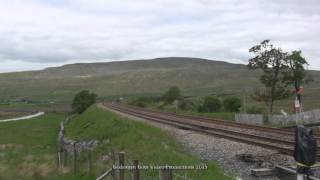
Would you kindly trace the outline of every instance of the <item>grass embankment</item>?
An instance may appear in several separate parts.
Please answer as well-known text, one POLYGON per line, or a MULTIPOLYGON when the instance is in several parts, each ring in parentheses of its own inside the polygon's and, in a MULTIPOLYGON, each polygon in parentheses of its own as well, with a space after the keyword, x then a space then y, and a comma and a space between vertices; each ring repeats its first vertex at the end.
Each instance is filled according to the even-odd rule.
MULTIPOLYGON (((100 141, 99 147, 94 150, 94 170, 97 175, 110 168, 112 162, 108 161, 102 161, 101 157, 107 154, 113 150, 126 152, 126 158, 131 160, 136 159, 140 160, 141 164, 146 165, 198 165, 204 163, 208 164, 208 170, 187 170, 174 172, 175 174, 184 175, 192 179, 231 179, 224 175, 220 168, 212 162, 203 162, 184 151, 182 146, 174 140, 166 133, 160 129, 140 122, 136 122, 99 108, 94 106, 81 115, 77 116, 67 123, 66 128, 67 136, 74 139, 83 140, 96 139, 100 141)), ((149 170, 147 171, 142 171, 142 179, 158 179, 158 171, 149 170)))

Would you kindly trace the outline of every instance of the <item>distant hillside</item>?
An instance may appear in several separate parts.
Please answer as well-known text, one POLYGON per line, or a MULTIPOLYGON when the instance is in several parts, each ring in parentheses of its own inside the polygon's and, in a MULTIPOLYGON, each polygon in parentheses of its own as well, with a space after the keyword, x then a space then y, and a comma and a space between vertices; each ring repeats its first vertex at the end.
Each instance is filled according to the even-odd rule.
POLYGON ((140 60, 122 61, 99 63, 84 63, 70 64, 59 67, 49 68, 45 69, 45 70, 29 72, 28 74, 34 77, 41 78, 73 77, 92 76, 97 76, 112 75, 131 72, 149 71, 170 70, 188 70, 191 68, 195 68, 202 71, 222 68, 225 69, 234 69, 244 67, 243 65, 231 64, 226 62, 220 61, 213 61, 204 59, 190 58, 181 58, 173 57, 171 58, 160 58, 148 60, 140 60))
MULTIPOLYGON (((254 71, 250 71, 243 65, 227 63, 226 62, 192 58, 183 58, 172 57, 147 60, 137 60, 116 62, 96 63, 86 63, 72 64, 59 67, 49 68, 39 71, 35 71, 0 74, 0 99, 22 99, 41 100, 70 101, 75 92, 84 89, 88 89, 93 91, 104 97, 111 96, 122 96, 142 94, 158 94, 163 92, 171 86, 176 85, 180 87, 185 93, 191 95, 195 94, 230 93, 241 93, 243 89, 251 90, 257 87, 261 86, 258 77, 260 72, 254 71)), ((320 72, 312 71, 315 81, 311 87, 314 89, 318 87, 320 80, 320 72)))

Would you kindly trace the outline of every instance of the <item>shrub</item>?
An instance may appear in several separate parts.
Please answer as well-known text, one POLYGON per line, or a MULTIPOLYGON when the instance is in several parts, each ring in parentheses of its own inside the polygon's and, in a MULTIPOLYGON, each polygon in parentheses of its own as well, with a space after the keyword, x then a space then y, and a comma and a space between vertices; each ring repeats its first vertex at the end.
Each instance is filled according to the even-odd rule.
POLYGON ((181 93, 179 88, 175 86, 171 87, 162 97, 162 100, 167 104, 171 104, 174 100, 178 100, 181 99, 181 94, 179 93, 181 93))
POLYGON ((224 108, 226 111, 235 112, 239 112, 239 111, 241 107, 241 100, 237 97, 227 97, 223 99, 223 104, 224 108))
POLYGON ((251 114, 265 114, 267 112, 266 108, 257 106, 250 106, 246 108, 246 113, 251 114))
POLYGON ((147 107, 149 103, 150 104, 154 103, 158 101, 157 97, 145 96, 141 97, 140 97, 133 99, 135 100, 130 101, 129 104, 132 105, 140 107, 147 107))
POLYGON ((178 105, 179 109, 186 110, 193 110, 194 108, 194 103, 193 102, 189 100, 183 99, 184 100, 180 100, 178 105))
POLYGON ((83 90, 83 91, 78 92, 75 96, 73 100, 72 107, 73 112, 81 114, 83 112, 89 107, 96 102, 97 95, 93 93, 91 93, 87 90, 83 90))
POLYGON ((158 102, 155 107, 158 109, 163 110, 165 106, 166 105, 162 102, 158 102))
POLYGON ((209 97, 205 97, 202 105, 200 107, 199 105, 198 111, 201 112, 215 112, 220 111, 220 110, 222 106, 221 102, 217 97, 213 97, 207 96, 209 97))
POLYGON ((140 107, 147 107, 147 103, 142 101, 136 101, 136 103, 135 101, 133 105, 140 107))
POLYGON ((130 101, 129 104, 132 105, 140 107, 146 107, 147 105, 146 98, 144 97, 138 97, 140 98, 135 98, 135 99, 130 101))

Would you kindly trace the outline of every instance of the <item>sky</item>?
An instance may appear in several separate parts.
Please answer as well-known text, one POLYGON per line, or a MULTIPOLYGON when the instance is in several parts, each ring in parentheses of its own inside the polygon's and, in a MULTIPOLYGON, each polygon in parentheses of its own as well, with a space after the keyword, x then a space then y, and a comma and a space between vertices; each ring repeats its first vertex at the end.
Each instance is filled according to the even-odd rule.
POLYGON ((0 0, 0 72, 7 72, 42 69, 48 67, 79 62, 102 62, 176 56, 183 57, 194 57, 246 64, 251 56, 247 50, 265 39, 270 39, 272 43, 286 51, 301 50, 303 55, 310 64, 308 68, 320 70, 320 0, 314 0, 214 0, 9 0, 0 0))

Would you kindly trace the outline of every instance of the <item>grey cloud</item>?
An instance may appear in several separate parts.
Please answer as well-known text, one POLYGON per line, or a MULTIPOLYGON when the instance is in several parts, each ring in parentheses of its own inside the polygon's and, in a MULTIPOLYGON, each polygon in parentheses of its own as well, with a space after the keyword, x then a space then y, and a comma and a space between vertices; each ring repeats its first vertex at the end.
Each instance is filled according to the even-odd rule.
MULTIPOLYGON (((320 67, 319 56, 319 43, 320 38, 317 34, 320 30, 320 3, 316 0, 303 1, 293 0, 273 0, 269 1, 255 0, 242 1, 236 0, 193 0, 189 1, 177 0, 139 0, 135 1, 127 0, 118 1, 82 0, 76 1, 68 0, 64 1, 60 0, 52 1, 28 0, 22 1, 14 0, 10 3, 0 0, 0 61, 7 64, 11 61, 17 64, 17 62, 31 63, 34 68, 56 64, 62 64, 68 62, 95 60, 115 60, 136 59, 165 56, 187 56, 226 60, 237 63, 241 62, 245 63, 249 56, 248 49, 264 39, 271 39, 276 44, 287 50, 301 49, 310 62, 311 66, 315 68, 320 67)), ((5 70, 0 68, 0 72, 5 70)))

